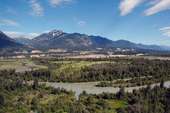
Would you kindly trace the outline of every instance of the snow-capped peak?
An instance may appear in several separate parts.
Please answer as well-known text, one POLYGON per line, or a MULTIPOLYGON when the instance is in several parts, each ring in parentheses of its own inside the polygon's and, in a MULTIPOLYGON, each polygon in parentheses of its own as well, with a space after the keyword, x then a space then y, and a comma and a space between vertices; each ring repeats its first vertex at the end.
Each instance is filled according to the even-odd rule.
POLYGON ((51 34, 53 37, 62 35, 63 33, 63 31, 61 30, 54 30, 48 33, 51 34))

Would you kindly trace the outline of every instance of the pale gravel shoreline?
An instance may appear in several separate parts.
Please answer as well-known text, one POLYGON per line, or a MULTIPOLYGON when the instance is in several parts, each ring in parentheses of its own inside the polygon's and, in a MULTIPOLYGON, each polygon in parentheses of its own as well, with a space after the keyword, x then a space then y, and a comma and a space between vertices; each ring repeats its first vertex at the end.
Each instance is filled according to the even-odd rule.
MULTIPOLYGON (((114 94, 118 92, 121 89, 118 87, 96 87, 96 85, 100 82, 90 82, 74 83, 57 83, 53 82, 55 83, 49 82, 43 82, 44 85, 44 83, 48 86, 50 86, 54 88, 63 88, 69 91, 71 91, 75 92, 75 96, 78 98, 80 94, 84 91, 85 91, 89 94, 100 94, 104 92, 107 93, 114 93, 114 94)), ((128 92, 133 92, 131 91, 136 90, 147 87, 147 85, 143 85, 145 86, 128 87, 125 87, 125 91, 128 92)), ((164 85, 166 88, 170 88, 170 81, 168 81, 164 83, 164 85)), ((151 87, 152 89, 155 86, 157 86, 161 83, 154 83, 156 84, 152 84, 151 87)))

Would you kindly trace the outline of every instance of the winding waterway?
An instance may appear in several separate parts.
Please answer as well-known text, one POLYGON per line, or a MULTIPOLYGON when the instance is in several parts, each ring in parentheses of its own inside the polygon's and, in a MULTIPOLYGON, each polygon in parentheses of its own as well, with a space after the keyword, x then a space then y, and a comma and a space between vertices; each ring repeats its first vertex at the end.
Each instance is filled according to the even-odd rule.
MULTIPOLYGON (((55 88, 63 88, 69 91, 71 91, 75 92, 76 97, 77 97, 84 91, 85 91, 89 94, 100 94, 104 92, 107 93, 116 93, 121 89, 117 87, 96 87, 96 85, 100 82, 92 82, 76 83, 50 83, 52 82, 48 83, 50 82, 46 83, 49 86, 51 86, 55 88)), ((129 87, 125 88, 125 91, 128 92, 132 92, 133 90, 137 90, 141 88, 145 87, 147 86, 138 86, 136 87, 129 87)), ((170 87, 170 81, 166 81, 168 82, 165 82, 164 86, 168 88, 170 87)), ((157 85, 159 85, 159 83, 155 84, 152 84, 151 87, 153 87, 157 85)))

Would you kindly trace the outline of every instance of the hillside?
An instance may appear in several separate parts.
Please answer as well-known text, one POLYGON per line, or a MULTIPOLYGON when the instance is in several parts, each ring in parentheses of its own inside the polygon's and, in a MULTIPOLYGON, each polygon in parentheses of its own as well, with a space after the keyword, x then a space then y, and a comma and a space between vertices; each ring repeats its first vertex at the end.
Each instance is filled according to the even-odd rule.
POLYGON ((15 51, 28 50, 29 48, 27 46, 20 43, 19 43, 13 39, 11 38, 1 31, 0 32, 0 54, 4 55, 6 53, 13 53, 15 51))
POLYGON ((7 36, 7 35, 0 31, 0 48, 13 47, 19 47, 23 45, 16 42, 14 42, 16 41, 11 38, 7 36))

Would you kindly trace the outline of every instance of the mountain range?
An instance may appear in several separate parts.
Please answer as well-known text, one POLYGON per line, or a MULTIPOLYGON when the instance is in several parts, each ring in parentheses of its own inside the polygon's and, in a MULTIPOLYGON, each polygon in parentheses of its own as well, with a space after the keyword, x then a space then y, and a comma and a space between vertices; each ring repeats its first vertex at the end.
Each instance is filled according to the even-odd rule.
POLYGON ((43 33, 36 37, 32 39, 20 38, 22 37, 13 39, 6 35, 5 33, 1 32, 0 33, 0 49, 5 48, 19 48, 17 49, 26 48, 32 48, 41 50, 46 51, 50 49, 63 49, 73 51, 77 50, 75 51, 89 50, 89 51, 102 49, 103 50, 115 50, 116 48, 125 49, 129 49, 147 51, 170 51, 170 47, 154 45, 150 45, 138 44, 125 40, 121 40, 113 41, 107 38, 99 36, 95 36, 77 33, 66 33, 60 30, 53 30, 47 33, 43 33))
POLYGON ((60 31, 54 30, 48 33, 44 33, 39 36, 34 38, 32 41, 32 46, 39 49, 49 49, 60 48, 70 50, 95 50, 97 48, 106 48, 104 49, 111 48, 113 46, 113 42, 110 40, 109 39, 98 36, 89 36, 84 34, 76 33, 67 33, 60 31))

